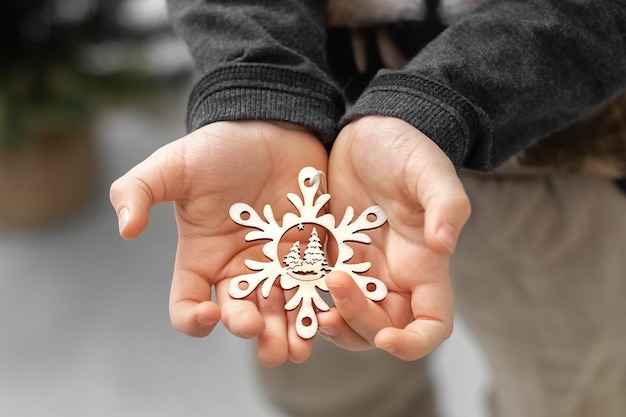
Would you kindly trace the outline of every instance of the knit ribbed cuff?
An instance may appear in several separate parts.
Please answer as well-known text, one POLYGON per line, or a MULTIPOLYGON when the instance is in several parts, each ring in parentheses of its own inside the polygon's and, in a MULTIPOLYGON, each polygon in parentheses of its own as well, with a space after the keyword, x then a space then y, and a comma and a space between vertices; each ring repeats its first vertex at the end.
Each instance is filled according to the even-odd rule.
POLYGON ((340 121, 340 127, 357 118, 369 115, 377 115, 395 117, 410 123, 436 143, 451 160, 457 168, 461 167, 470 152, 470 140, 479 134, 479 117, 477 112, 469 102, 455 92, 439 84, 421 77, 397 72, 381 71, 354 105, 340 121))
POLYGON ((283 68, 266 65, 248 64, 240 64, 221 67, 205 75, 194 87, 190 97, 187 116, 187 130, 192 131, 212 122, 232 120, 260 120, 289 122, 303 126, 315 132, 323 143, 329 146, 334 141, 338 127, 338 121, 344 110, 344 103, 340 92, 332 85, 325 81, 306 74, 283 68))

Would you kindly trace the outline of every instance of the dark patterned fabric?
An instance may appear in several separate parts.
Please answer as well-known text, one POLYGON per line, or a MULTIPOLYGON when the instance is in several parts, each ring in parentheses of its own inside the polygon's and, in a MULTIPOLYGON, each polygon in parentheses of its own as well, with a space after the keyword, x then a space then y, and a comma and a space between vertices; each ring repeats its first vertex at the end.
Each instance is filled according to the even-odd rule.
POLYGON ((581 173, 604 176, 612 178, 626 178, 626 92, 608 103, 589 116, 552 135, 541 140, 521 153, 516 159, 521 165, 569 173, 581 173))

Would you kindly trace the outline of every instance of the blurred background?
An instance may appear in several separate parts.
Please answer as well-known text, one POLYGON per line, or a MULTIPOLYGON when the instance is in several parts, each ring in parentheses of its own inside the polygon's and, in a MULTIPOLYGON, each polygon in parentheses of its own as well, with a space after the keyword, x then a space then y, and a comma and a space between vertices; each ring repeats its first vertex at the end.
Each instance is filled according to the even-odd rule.
MULTIPOLYGON (((220 328, 207 339, 191 339, 172 330, 168 319, 167 302, 176 241, 176 230, 171 205, 155 207, 148 230, 138 239, 129 243, 118 238, 116 216, 107 199, 110 183, 163 144, 183 135, 186 100, 194 76, 185 46, 171 32, 164 0, 1 0, 0 5, 0 415, 15 416, 222 416, 281 416, 265 399, 256 380, 254 343, 233 337, 220 328)), ((480 353, 459 317, 454 335, 430 359, 443 417, 484 417, 489 376, 480 353)))

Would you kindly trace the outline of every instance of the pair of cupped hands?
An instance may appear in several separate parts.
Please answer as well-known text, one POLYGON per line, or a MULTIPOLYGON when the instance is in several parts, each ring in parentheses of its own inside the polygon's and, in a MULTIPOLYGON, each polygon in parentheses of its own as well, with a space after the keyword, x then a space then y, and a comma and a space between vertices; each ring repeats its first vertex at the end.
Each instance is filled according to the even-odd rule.
POLYGON ((356 244, 351 262, 372 262, 367 275, 383 280, 388 289, 386 298, 378 302, 370 301, 347 273, 334 271, 325 277, 334 305, 328 312, 318 312, 319 334, 339 346, 351 350, 380 348, 404 360, 415 360, 431 352, 451 335, 453 324, 453 295, 449 269, 449 260, 461 229, 469 217, 470 205, 453 164, 434 142, 408 123, 392 117, 368 116, 349 123, 338 135, 329 156, 322 144, 310 131, 292 124, 257 121, 236 121, 212 123, 162 147, 111 185, 110 197, 117 214, 121 236, 128 240, 139 236, 148 224, 150 208, 162 202, 174 201, 178 240, 170 298, 170 315, 173 326, 185 334, 196 337, 208 336, 220 320, 234 336, 257 339, 258 358, 266 365, 275 366, 288 359, 297 363, 305 361, 313 350, 313 340, 300 338, 295 329, 296 311, 284 311, 286 294, 275 284, 266 300, 257 290, 245 299, 234 299, 228 295, 229 282, 236 276, 250 273, 243 261, 258 258, 265 241, 246 242, 244 237, 250 230, 233 222, 229 215, 231 204, 243 202, 258 210, 270 203, 278 220, 295 209, 285 194, 298 192, 297 180, 300 169, 310 166, 327 173, 330 213, 341 220, 347 206, 352 206, 357 214, 373 205, 379 205, 388 217, 383 227, 367 231, 372 240, 370 245, 356 244))

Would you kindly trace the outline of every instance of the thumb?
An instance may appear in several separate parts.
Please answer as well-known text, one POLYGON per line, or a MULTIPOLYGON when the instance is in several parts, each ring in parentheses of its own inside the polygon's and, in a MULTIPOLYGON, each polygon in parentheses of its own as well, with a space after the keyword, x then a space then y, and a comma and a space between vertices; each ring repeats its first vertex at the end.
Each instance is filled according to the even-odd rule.
POLYGON ((469 218, 471 210, 470 201, 454 168, 450 162, 446 161, 439 161, 431 166, 428 173, 424 173, 423 181, 419 181, 425 186, 419 188, 420 197, 425 211, 425 235, 426 243, 436 251, 443 254, 453 254, 461 230, 469 218))
POLYGON ((162 202, 175 200, 181 192, 184 175, 184 158, 180 141, 176 141, 162 147, 113 183, 110 188, 110 200, 117 214, 120 235, 125 239, 133 239, 139 236, 147 226, 151 207, 162 202))

